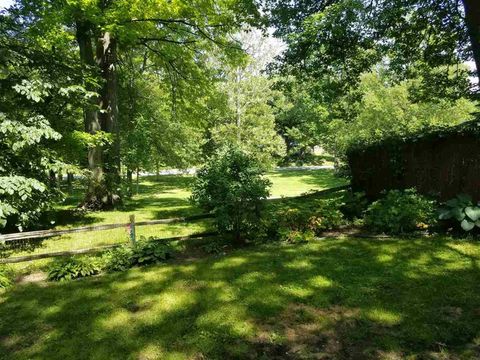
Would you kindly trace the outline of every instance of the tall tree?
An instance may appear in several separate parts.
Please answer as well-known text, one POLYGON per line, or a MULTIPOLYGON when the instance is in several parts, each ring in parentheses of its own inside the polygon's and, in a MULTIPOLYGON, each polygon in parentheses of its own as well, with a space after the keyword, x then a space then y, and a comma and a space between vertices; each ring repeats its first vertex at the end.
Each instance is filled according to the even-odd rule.
POLYGON ((259 16, 253 0, 203 1, 175 1, 159 0, 146 2, 139 0, 130 1, 122 0, 75 0, 71 1, 53 0, 38 2, 18 0, 11 12, 30 35, 38 38, 42 35, 44 45, 53 47, 60 46, 73 48, 72 35, 76 38, 78 53, 80 60, 90 72, 89 78, 98 78, 98 83, 88 81, 85 85, 89 91, 97 91, 99 96, 91 96, 91 103, 84 108, 85 130, 93 136, 105 138, 96 145, 89 148, 88 158, 89 168, 92 175, 89 189, 85 201, 86 206, 99 207, 113 206, 119 199, 118 188, 120 165, 120 132, 118 106, 118 60, 121 53, 139 47, 146 49, 151 60, 151 64, 157 71, 161 72, 168 68, 180 73, 184 70, 178 65, 202 66, 198 60, 207 52, 221 46, 223 59, 229 59, 239 55, 239 49, 236 43, 228 38, 229 34, 238 29, 244 23, 256 23, 259 16))
POLYGON ((77 120, 81 113, 80 109, 84 102, 86 92, 80 85, 82 70, 62 47, 45 48, 24 34, 22 26, 17 25, 8 16, 1 16, 0 21, 0 187, 0 229, 6 226, 8 230, 21 229, 39 223, 40 216, 60 195, 56 183, 55 174, 75 171, 74 167, 64 161, 75 163, 79 159, 64 149, 79 147, 79 142, 73 137, 67 137, 81 127, 77 120))
POLYGON ((285 38, 290 46, 284 58, 285 62, 300 72, 306 71, 317 76, 339 77, 337 84, 354 84, 358 82, 361 73, 368 71, 378 62, 388 59, 390 68, 403 77, 409 77, 412 69, 422 68, 425 74, 433 67, 457 65, 473 58, 477 64, 477 74, 480 80, 480 2, 473 0, 463 0, 463 4, 457 0, 382 0, 378 1, 362 0, 300 0, 289 2, 274 0, 265 0, 269 7, 273 26, 277 27, 277 34, 285 38))

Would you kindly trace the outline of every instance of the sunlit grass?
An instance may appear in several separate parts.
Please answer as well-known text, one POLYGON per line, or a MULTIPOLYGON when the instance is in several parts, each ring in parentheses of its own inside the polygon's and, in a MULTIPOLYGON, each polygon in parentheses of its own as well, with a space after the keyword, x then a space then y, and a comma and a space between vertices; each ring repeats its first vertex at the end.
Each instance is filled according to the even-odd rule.
POLYGON ((375 240, 357 239, 327 239, 300 246, 274 244, 237 250, 226 256, 135 269, 125 272, 65 283, 18 285, 0 296, 0 359, 136 359, 141 358, 164 359, 261 359, 281 358, 376 359, 390 358, 433 359, 477 359, 479 352, 480 318, 478 314, 480 301, 479 263, 480 259, 480 243, 439 238, 375 240))
MULTIPOLYGON (((60 229, 91 225, 119 223, 129 223, 129 214, 135 214, 136 221, 145 221, 165 218, 189 216, 203 213, 203 210, 196 207, 189 202, 190 188, 194 177, 187 175, 156 176, 142 177, 138 187, 138 194, 134 194, 132 198, 126 200, 123 206, 118 209, 111 211, 81 213, 77 211, 76 207, 84 195, 83 185, 76 184, 73 192, 45 219, 45 223, 51 223, 55 229, 60 229)), ((124 243, 128 241, 127 227, 107 230, 69 234, 32 242, 26 247, 17 246, 11 251, 4 253, 10 256, 19 256, 33 254, 42 254, 51 252, 75 250, 124 243)), ((331 170, 307 170, 303 171, 287 171, 275 172, 268 175, 272 182, 272 196, 292 196, 299 195, 310 190, 320 190, 344 184, 345 180, 335 177, 331 170)), ((208 220, 203 220, 188 223, 140 226, 136 228, 137 236, 164 238, 188 235, 213 230, 212 221, 208 220)), ((15 265, 16 269, 36 269, 31 263, 15 265)), ((44 266, 48 261, 43 260, 37 264, 44 266)))

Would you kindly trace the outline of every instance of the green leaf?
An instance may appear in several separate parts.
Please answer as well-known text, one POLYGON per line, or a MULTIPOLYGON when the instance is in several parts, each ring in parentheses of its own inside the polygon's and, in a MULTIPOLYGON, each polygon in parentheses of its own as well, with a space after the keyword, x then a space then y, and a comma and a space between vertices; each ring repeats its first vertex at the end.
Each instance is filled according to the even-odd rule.
POLYGON ((453 198, 453 199, 448 200, 445 204, 448 206, 453 208, 458 206, 459 204, 459 200, 458 202, 457 198, 453 198))
POLYGON ((465 219, 461 222, 461 226, 463 230, 468 231, 472 230, 475 226, 475 222, 472 222, 466 219, 465 219))
POLYGON ((470 206, 465 208, 465 212, 468 217, 474 222, 480 219, 480 208, 478 207, 477 207, 470 206))
POLYGON ((448 209, 441 209, 439 213, 439 219, 441 220, 445 220, 449 219, 453 217, 452 211, 448 209))
POLYGON ((458 195, 457 196, 458 200, 463 203, 470 203, 472 202, 472 198, 469 195, 465 194, 460 194, 458 195))
POLYGON ((452 213, 453 217, 459 221, 461 221, 465 219, 466 215, 462 208, 454 208, 453 210, 452 208, 452 213))

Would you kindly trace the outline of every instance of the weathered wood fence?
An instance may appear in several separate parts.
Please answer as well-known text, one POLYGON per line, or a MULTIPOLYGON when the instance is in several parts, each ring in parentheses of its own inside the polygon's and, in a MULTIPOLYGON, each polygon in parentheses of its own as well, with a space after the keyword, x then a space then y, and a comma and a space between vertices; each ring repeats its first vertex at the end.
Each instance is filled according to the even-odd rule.
MULTIPOLYGON (((189 222, 205 219, 213 218, 213 214, 201 214, 192 216, 163 219, 135 222, 134 214, 130 216, 130 222, 126 223, 109 224, 79 227, 70 229, 52 230, 43 230, 28 232, 0 235, 0 244, 24 240, 42 240, 46 238, 74 233, 115 229, 116 228, 129 228, 130 241, 135 245, 136 239, 136 227, 140 226, 189 222)), ((93 253, 108 249, 117 247, 123 244, 114 244, 112 245, 101 246, 92 248, 53 252, 15 257, 1 258, 0 263, 15 263, 52 257, 65 256, 80 254, 93 253)), ((194 234, 186 236, 163 238, 157 240, 166 242, 211 236, 217 234, 214 232, 205 232, 207 233, 194 234)))
MULTIPOLYGON (((178 223, 183 223, 206 219, 213 218, 213 214, 202 214, 186 217, 182 217, 136 222, 134 214, 130 215, 130 221, 126 223, 109 224, 86 226, 68 229, 50 230, 42 230, 0 235, 0 245, 12 242, 26 240, 36 240, 41 241, 46 238, 75 233, 106 230, 118 228, 129 228, 130 241, 135 245, 136 239, 136 227, 141 226, 178 223)), ((0 263, 16 263, 52 257, 67 256, 79 254, 93 253, 121 246, 122 244, 117 244, 101 246, 85 249, 81 249, 34 254, 14 257, 0 258, 0 263)), ((329 194, 344 190, 350 189, 350 185, 345 185, 287 198, 285 199, 302 198, 329 194)), ((178 241, 213 236, 219 234, 216 232, 205 232, 191 235, 156 239, 156 241, 165 241, 163 242, 178 241)), ((282 197, 270 197, 269 200, 279 199, 282 197)))

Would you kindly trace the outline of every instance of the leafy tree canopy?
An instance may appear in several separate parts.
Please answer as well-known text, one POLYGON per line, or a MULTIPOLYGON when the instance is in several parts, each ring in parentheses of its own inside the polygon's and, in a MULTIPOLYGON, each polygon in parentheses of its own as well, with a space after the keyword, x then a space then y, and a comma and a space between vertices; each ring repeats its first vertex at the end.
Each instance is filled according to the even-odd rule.
POLYGON ((292 1, 266 0, 266 5, 270 11, 272 25, 276 27, 278 35, 283 37, 289 46, 283 58, 282 70, 292 71, 299 76, 306 74, 330 83, 334 91, 332 96, 346 92, 348 87, 356 84, 363 72, 372 70, 373 65, 387 61, 389 70, 401 78, 416 77, 420 71, 427 79, 431 70, 444 66, 455 66, 477 57, 475 51, 476 46, 480 43, 480 37, 472 36, 468 15, 477 10, 480 16, 479 4, 466 0, 462 2, 455 0, 383 0, 379 1, 361 0, 302 0, 292 1), (469 10, 466 15, 467 3, 473 3, 469 10))

